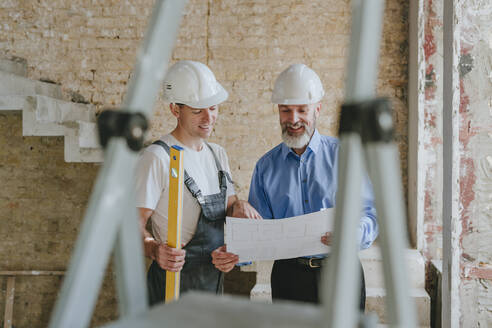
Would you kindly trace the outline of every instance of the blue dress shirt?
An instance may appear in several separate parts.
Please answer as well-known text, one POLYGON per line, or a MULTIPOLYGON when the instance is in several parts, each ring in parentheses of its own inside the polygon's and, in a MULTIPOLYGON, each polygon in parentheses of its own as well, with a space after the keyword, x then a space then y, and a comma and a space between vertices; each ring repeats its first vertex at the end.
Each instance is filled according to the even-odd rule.
MULTIPOLYGON (((335 206, 335 202, 337 187, 337 174, 339 143, 338 139, 320 134, 316 129, 305 151, 300 157, 282 142, 263 156, 257 163, 252 178, 249 196, 249 202, 259 213, 265 219, 279 219, 307 214, 318 211, 324 208, 331 208, 335 206)), ((362 186, 362 200, 363 204, 359 228, 359 241, 360 249, 368 248, 378 236, 378 227, 374 205, 372 186, 367 177, 362 186)), ((325 232, 320 230, 320 237, 325 232)))

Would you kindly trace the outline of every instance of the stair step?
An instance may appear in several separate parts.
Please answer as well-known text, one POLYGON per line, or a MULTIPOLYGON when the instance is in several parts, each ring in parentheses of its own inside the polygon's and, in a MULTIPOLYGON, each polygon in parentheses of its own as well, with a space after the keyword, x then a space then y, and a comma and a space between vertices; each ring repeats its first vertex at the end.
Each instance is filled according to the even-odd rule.
MULTIPOLYGON (((373 246, 366 250, 360 252, 359 255, 362 265, 364 269, 366 286, 368 288, 380 288, 384 287, 384 276, 383 272, 381 251, 378 246, 373 246)), ((406 257, 407 277, 412 288, 425 288, 425 262, 419 251, 414 249, 407 249, 405 253, 406 257)))
MULTIPOLYGON (((381 323, 386 323, 385 302, 386 296, 384 286, 384 280, 382 264, 382 257, 380 247, 376 244, 370 248, 359 253, 360 260, 364 268, 366 287, 366 309, 377 314, 381 323)), ((412 249, 407 249, 405 252, 407 269, 407 276, 409 280, 411 289, 411 295, 415 301, 418 315, 418 324, 421 326, 430 326, 430 298, 425 289, 425 262, 419 251, 412 249)), ((260 262, 254 262, 253 265, 240 267, 242 271, 257 271, 257 283, 253 288, 250 294, 252 300, 264 302, 271 302, 270 274, 273 261, 264 261, 260 262)))
MULTIPOLYGON (((366 311, 367 313, 371 312, 376 314, 379 318, 379 322, 383 324, 387 322, 385 298, 386 298, 386 294, 384 288, 366 288, 366 311)), ((410 291, 411 296, 415 302, 418 319, 418 326, 430 326, 430 297, 424 289, 420 288, 416 289, 415 288, 410 291)), ((256 284, 249 295, 252 301, 270 303, 272 302, 271 295, 271 289, 270 284, 256 284)))
POLYGON ((80 128, 74 129, 67 129, 65 136, 65 153, 65 162, 87 162, 94 163, 103 162, 104 154, 102 148, 101 149, 97 140, 97 135, 89 137, 83 133, 87 133, 87 129, 83 132, 80 126, 81 122, 77 122, 80 128))
POLYGON ((65 136, 65 162, 103 162, 104 154, 102 149, 99 143, 96 123, 90 122, 76 121, 77 128, 73 129, 67 129, 65 136))
POLYGON ((22 110, 22 127, 24 136, 64 136, 65 162, 103 162, 103 152, 99 144, 97 132, 95 107, 91 105, 64 101, 61 88, 58 84, 32 80, 27 78, 27 65, 24 59, 0 59, 0 111, 22 110))
MULTIPOLYGON (((382 264, 382 258, 380 249, 378 245, 375 245, 370 248, 359 253, 359 256, 364 269, 366 286, 368 288, 384 288, 384 278, 382 264)), ((425 288, 425 262, 419 251, 414 249, 406 249, 406 256, 407 274, 411 288, 425 288)), ((257 283, 269 283, 270 279, 270 274, 273 263, 273 261, 259 261, 247 266, 242 266, 240 271, 257 272, 257 283)))
POLYGON ((76 121, 79 126, 79 144, 81 148, 89 148, 100 149, 101 147, 99 140, 97 127, 97 123, 81 121, 76 121))
POLYGON ((9 59, 0 58, 0 71, 1 71, 5 72, 24 77, 27 77, 27 64, 26 60, 21 58, 9 59))
POLYGON ((60 86, 56 84, 32 80, 22 76, 3 71, 0 71, 0 96, 30 96, 41 95, 59 99, 63 99, 62 91, 60 86))
POLYGON ((95 108, 91 105, 69 102, 44 96, 36 96, 37 107, 36 112, 37 120, 41 122, 53 122, 61 124, 80 120, 90 122, 95 122, 96 117, 95 114, 95 108))
POLYGON ((69 102, 45 96, 0 96, 0 110, 23 110, 23 135, 28 136, 59 136, 64 135, 66 128, 78 121, 95 122, 95 108, 90 105, 81 104, 69 102))
MULTIPOLYGON (((373 312, 378 315, 380 323, 387 323, 386 306, 385 302, 386 296, 386 291, 382 288, 366 288, 366 312, 373 312)), ((417 317, 418 317, 417 324, 420 326, 430 326, 430 298, 424 288, 412 288, 410 291, 410 295, 415 302, 417 317)))
POLYGON ((22 110, 23 130, 23 136, 65 136, 65 162, 103 162, 103 152, 99 144, 97 132, 95 109, 92 105, 82 104, 69 102, 45 96, 0 96, 0 110, 22 110))

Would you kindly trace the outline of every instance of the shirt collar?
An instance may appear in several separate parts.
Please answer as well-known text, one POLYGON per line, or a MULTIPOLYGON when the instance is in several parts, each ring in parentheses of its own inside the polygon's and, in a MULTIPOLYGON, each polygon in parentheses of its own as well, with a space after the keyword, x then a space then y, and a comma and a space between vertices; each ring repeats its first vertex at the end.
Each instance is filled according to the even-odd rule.
MULTIPOLYGON (((316 128, 307 147, 308 148, 314 153, 315 153, 319 150, 321 137, 319 133, 316 128)), ((291 149, 284 144, 286 143, 282 143, 281 149, 282 153, 282 159, 286 159, 289 153, 291 153, 295 154, 295 152, 291 149)))
POLYGON ((315 153, 317 153, 320 147, 321 139, 319 132, 318 132, 316 128, 311 139, 308 145, 308 149, 309 148, 315 153))

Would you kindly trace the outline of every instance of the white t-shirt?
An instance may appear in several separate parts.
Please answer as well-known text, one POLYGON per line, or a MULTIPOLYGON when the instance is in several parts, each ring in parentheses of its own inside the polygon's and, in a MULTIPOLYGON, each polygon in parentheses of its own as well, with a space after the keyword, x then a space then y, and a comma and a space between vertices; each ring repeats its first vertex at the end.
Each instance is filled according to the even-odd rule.
MULTIPOLYGON (((161 145, 150 145, 141 152, 136 171, 136 207, 153 209, 152 220, 152 228, 154 237, 159 241, 163 242, 167 241, 167 228, 169 193, 169 156, 161 145)), ((185 146, 170 134, 160 138, 170 147, 176 144, 184 149, 184 168, 196 183, 204 196, 219 193, 218 171, 213 154, 205 144, 199 152, 185 146)), ((182 243, 187 244, 194 235, 201 210, 199 203, 191 194, 185 185, 183 187, 183 208, 181 238, 182 243)), ((230 172, 227 155, 224 149, 217 144, 209 143, 224 171, 230 172)), ((227 180, 227 188, 226 205, 228 197, 235 194, 233 185, 227 180)))

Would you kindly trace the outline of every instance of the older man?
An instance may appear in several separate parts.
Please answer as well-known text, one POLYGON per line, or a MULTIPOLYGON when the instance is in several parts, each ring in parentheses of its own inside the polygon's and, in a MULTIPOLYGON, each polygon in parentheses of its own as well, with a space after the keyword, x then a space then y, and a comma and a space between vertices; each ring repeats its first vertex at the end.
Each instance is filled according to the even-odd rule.
MULTIPOLYGON (((321 110, 321 102, 324 92, 321 82, 317 74, 304 64, 294 64, 282 72, 276 80, 272 96, 272 102, 278 105, 283 142, 265 154, 257 163, 254 171, 250 188, 249 201, 264 219, 280 219, 315 212, 325 208, 334 207, 337 187, 337 171, 339 144, 338 139, 320 134, 315 127, 321 110)), ((319 297, 320 269, 325 255, 314 255, 312 256, 275 261, 271 277, 272 299, 284 299, 318 303, 319 297)), ((378 230, 371 186, 368 180, 363 185, 363 210, 361 214, 357 241, 361 249, 368 248, 377 236, 378 230)), ((360 307, 363 311, 365 305, 365 293, 364 278, 362 273, 360 307)), ((331 234, 320 231, 321 242, 329 245, 331 241, 331 234)))
POLYGON ((145 149, 141 154, 137 168, 136 181, 137 206, 139 210, 144 244, 145 254, 153 260, 148 273, 148 286, 150 303, 154 304, 164 300, 165 292, 165 271, 181 272, 180 286, 183 293, 189 290, 199 290, 221 293, 223 286, 223 272, 229 272, 237 262, 238 256, 225 251, 223 228, 226 214, 254 218, 260 216, 247 202, 238 200, 231 180, 227 154, 220 145, 205 142, 212 132, 218 116, 218 105, 227 99, 228 93, 217 81, 211 70, 204 64, 193 61, 180 61, 170 67, 164 80, 164 97, 170 104, 171 113, 178 120, 175 129, 145 149), (169 187, 169 146, 178 145, 184 149, 184 168, 187 176, 183 193, 182 249, 171 248, 166 244, 167 234, 169 187), (152 224, 152 235, 145 228, 150 217, 152 224))

